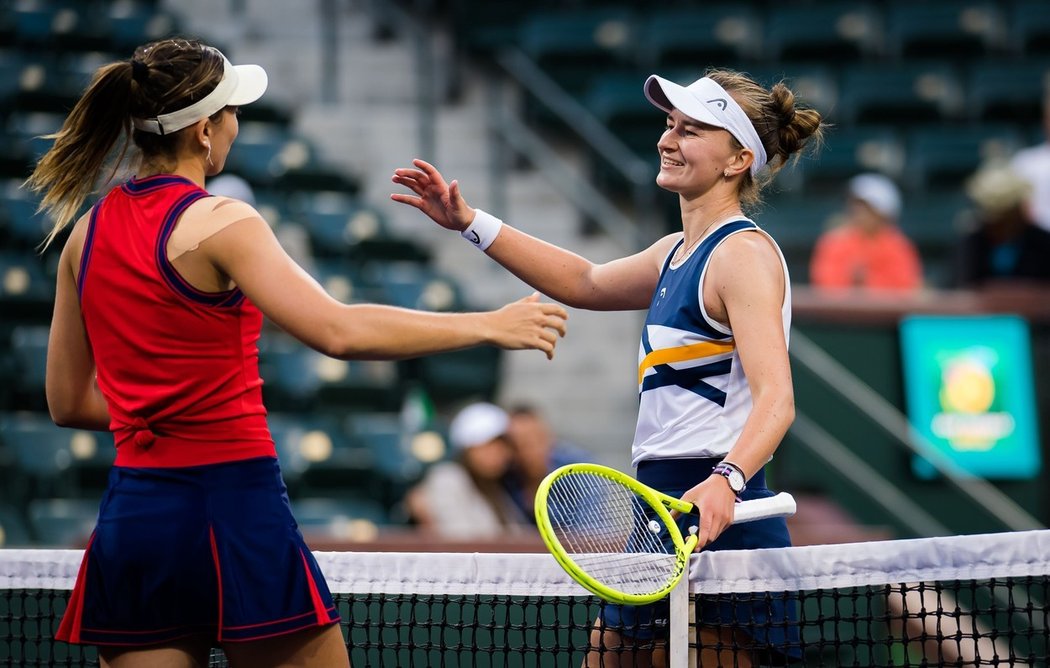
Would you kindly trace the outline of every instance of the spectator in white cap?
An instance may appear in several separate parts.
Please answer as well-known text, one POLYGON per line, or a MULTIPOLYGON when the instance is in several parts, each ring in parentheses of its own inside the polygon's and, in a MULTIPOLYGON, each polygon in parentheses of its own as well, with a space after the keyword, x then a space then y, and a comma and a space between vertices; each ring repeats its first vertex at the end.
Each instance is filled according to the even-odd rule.
POLYGON ((430 467, 421 482, 411 489, 405 499, 406 510, 417 526, 446 538, 463 539, 482 539, 495 538, 526 525, 526 518, 515 505, 503 485, 503 480, 511 466, 513 454, 507 436, 509 417, 504 410, 491 403, 479 402, 467 406, 456 414, 449 426, 449 441, 453 451, 453 458, 430 467))
POLYGON ((823 233, 818 240, 810 264, 810 282, 820 288, 860 288, 877 290, 912 291, 922 286, 922 265, 917 249, 897 225, 902 205, 899 189, 891 179, 882 174, 867 173, 855 176, 849 181, 845 209, 838 224, 823 233))
MULTIPOLYGON (((790 545, 787 524, 781 519, 734 525, 730 524, 735 500, 769 495, 763 472, 793 420, 794 409, 787 341, 791 312, 791 287, 785 260, 776 242, 745 213, 759 203, 761 190, 783 166, 820 141, 823 127, 821 113, 797 103, 794 92, 783 82, 767 87, 739 72, 713 68, 687 86, 653 75, 646 79, 640 92, 654 105, 654 124, 663 116, 664 130, 652 137, 661 162, 656 185, 678 196, 682 229, 620 259, 598 263, 538 238, 466 203, 457 181, 448 182, 434 166, 422 160, 394 172, 393 181, 411 192, 391 195, 393 200, 417 208, 440 226, 459 233, 471 244, 537 290, 569 306, 596 311, 648 309, 638 348, 638 373, 629 380, 639 389, 638 417, 631 457, 641 482, 695 504, 701 513, 697 549, 755 549, 790 545)), ((653 645, 666 636, 666 601, 648 606, 603 606, 591 636, 591 646, 619 647, 623 652, 587 655, 585 665, 654 665, 653 645)), ((750 665, 748 654, 731 629, 718 626, 718 612, 712 608, 702 611, 696 636, 706 648, 700 652, 702 664, 750 665)), ((791 652, 791 609, 776 600, 744 607, 734 614, 770 620, 746 641, 758 649, 791 652)))

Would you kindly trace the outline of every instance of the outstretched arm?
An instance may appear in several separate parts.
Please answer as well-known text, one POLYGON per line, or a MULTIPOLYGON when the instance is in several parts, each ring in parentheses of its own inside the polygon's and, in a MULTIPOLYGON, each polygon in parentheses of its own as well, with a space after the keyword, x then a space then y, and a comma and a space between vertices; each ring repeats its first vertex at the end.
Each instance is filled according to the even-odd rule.
POLYGON ((260 310, 280 327, 316 350, 340 359, 401 359, 483 345, 493 345, 507 349, 539 349, 552 359, 558 336, 564 336, 567 312, 558 304, 540 303, 538 295, 532 295, 495 311, 475 313, 434 313, 380 305, 345 305, 330 297, 319 284, 291 259, 277 241, 271 229, 261 217, 253 216, 232 224, 202 242, 199 248, 219 271, 230 278, 260 310))
MULTIPOLYGON (((662 262, 680 234, 665 237, 639 253, 603 264, 595 264, 576 254, 527 234, 508 225, 503 225, 495 239, 487 249, 486 253, 520 279, 551 298, 574 307, 592 310, 634 310, 647 308, 658 280, 662 262)), ((396 169, 392 181, 408 188, 413 194, 392 194, 391 199, 418 209, 446 229, 462 232, 474 221, 477 213, 463 198, 457 180, 447 184, 439 171, 427 162, 416 159, 414 169, 396 169)))

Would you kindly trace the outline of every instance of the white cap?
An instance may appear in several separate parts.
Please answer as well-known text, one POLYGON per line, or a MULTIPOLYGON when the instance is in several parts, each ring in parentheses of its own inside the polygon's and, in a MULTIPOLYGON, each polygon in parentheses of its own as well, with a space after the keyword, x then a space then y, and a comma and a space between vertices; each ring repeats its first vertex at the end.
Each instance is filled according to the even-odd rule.
POLYGON ((470 405, 460 411, 451 422, 449 432, 450 441, 454 447, 461 450, 484 444, 496 438, 506 434, 509 421, 508 414, 502 409, 490 403, 481 402, 470 405))
POLYGON ((728 92, 712 79, 704 77, 685 87, 652 74, 645 83, 644 90, 646 96, 652 104, 668 113, 675 108, 687 116, 697 121, 727 130, 743 146, 751 150, 755 157, 750 169, 753 176, 767 163, 767 154, 751 120, 728 92))
POLYGON ((848 190, 851 197, 863 201, 884 217, 896 220, 900 214, 901 206, 901 198, 899 190, 894 182, 889 178, 881 174, 873 173, 865 173, 853 177, 849 182, 848 190))
POLYGON ((211 116, 227 106, 242 106, 258 100, 267 88, 268 80, 265 70, 257 65, 244 65, 234 66, 223 55, 224 69, 223 77, 213 90, 203 98, 184 108, 151 119, 133 118, 134 127, 138 130, 160 135, 170 134, 211 116))

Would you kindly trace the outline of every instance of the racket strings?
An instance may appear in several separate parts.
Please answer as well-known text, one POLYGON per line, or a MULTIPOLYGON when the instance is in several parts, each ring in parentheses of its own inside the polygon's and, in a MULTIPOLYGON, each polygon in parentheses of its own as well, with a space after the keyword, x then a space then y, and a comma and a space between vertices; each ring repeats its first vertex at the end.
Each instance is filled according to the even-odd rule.
POLYGON ((575 472, 557 479, 548 493, 548 516, 555 535, 565 551, 582 570, 599 582, 630 594, 644 594, 661 589, 674 576, 676 557, 673 543, 664 524, 647 501, 622 484, 593 473, 575 472))

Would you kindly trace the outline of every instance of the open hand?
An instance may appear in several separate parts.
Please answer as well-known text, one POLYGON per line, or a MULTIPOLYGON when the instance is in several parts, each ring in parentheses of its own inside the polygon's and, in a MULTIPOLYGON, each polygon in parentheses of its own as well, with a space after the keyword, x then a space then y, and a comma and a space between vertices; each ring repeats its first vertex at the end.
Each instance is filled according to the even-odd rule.
POLYGON ((412 161, 415 168, 397 168, 391 180, 410 189, 415 194, 390 194, 393 201, 415 207, 443 227, 456 231, 462 231, 474 220, 475 210, 469 206, 460 194, 458 181, 454 180, 448 185, 439 171, 432 165, 421 159, 416 159, 412 161))
POLYGON ((493 345, 509 350, 536 349, 545 352, 549 360, 553 358, 555 346, 559 338, 565 335, 568 314, 564 307, 554 303, 541 303, 539 292, 509 304, 488 314, 492 329, 490 338, 493 345))

